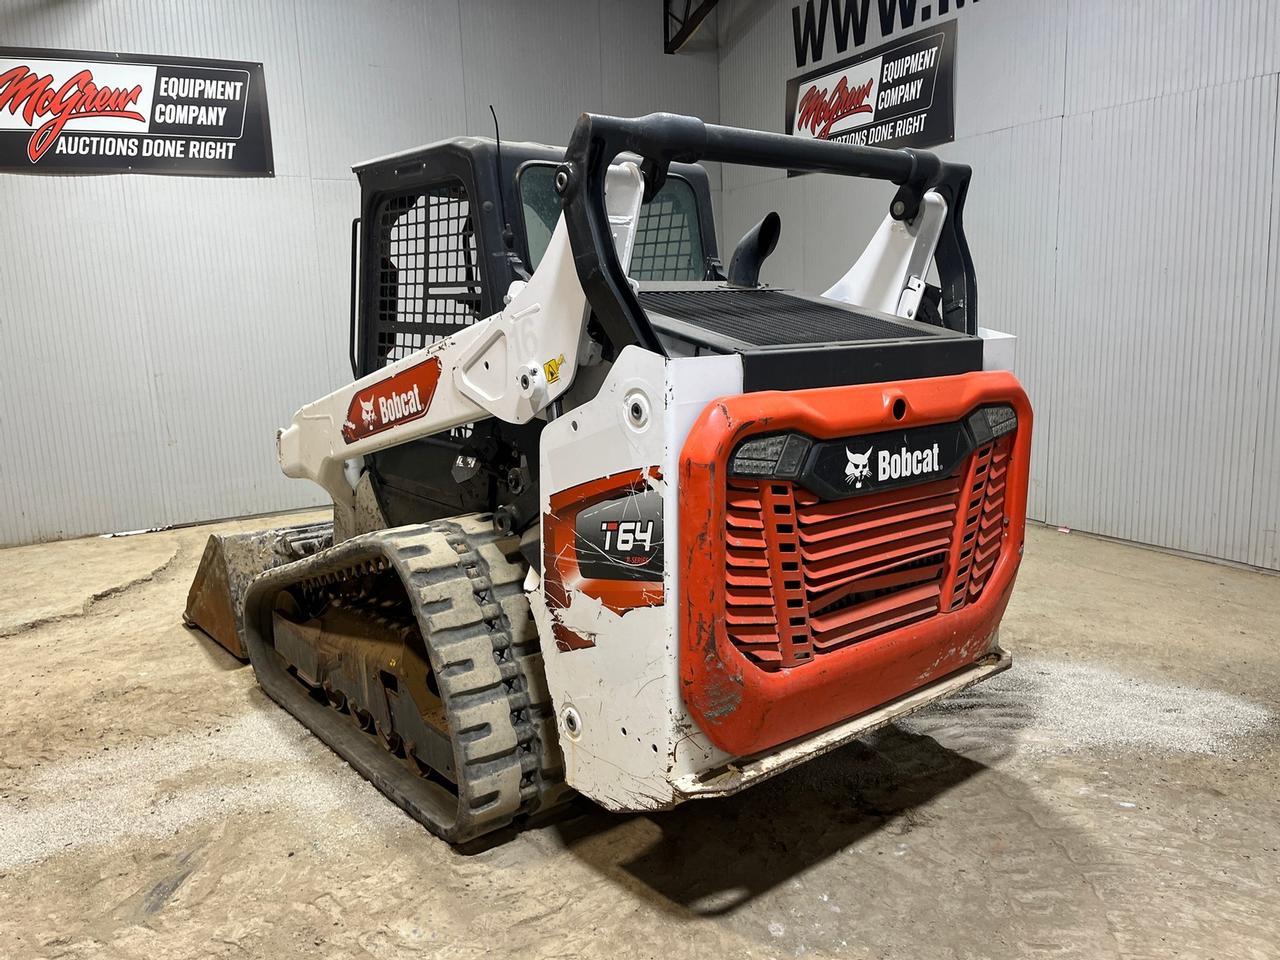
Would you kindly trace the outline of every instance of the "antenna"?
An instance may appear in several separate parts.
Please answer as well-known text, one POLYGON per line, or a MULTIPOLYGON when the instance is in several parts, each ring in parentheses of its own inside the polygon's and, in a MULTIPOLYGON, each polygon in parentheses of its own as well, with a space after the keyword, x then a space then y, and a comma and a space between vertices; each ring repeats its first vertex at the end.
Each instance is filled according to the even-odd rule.
POLYGON ((489 109, 493 118, 495 135, 499 185, 498 196, 499 204, 503 225, 503 238, 504 244, 508 250, 514 249, 514 235, 507 217, 505 207, 505 199, 506 185, 502 167, 501 140, 498 120, 494 106, 490 104, 489 109))

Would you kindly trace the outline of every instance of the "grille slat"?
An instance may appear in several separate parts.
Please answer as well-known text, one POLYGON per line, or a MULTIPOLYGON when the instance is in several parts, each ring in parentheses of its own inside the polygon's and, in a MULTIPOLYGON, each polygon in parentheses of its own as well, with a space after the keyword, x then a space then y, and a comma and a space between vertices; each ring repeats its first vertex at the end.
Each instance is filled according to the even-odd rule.
POLYGON ((726 581, 729 587, 743 587, 747 588, 761 586, 768 588, 772 584, 767 572, 753 575, 748 571, 728 570, 726 574, 726 581))
MULTIPOLYGON (((807 565, 806 571, 814 580, 826 580, 866 568, 883 565, 890 562, 904 562, 914 557, 925 556, 946 548, 950 542, 951 524, 933 534, 909 534, 895 541, 895 547, 878 549, 874 547, 865 550, 855 549, 851 546, 846 549, 822 559, 815 559, 807 565)), ((811 559, 806 552, 805 560, 811 559)))
POLYGON ((911 591, 907 600, 903 600, 901 595, 895 598, 899 601, 875 612, 841 624, 836 628, 815 634, 814 646, 824 651, 869 638, 884 632, 926 619, 936 614, 939 609, 939 593, 937 589, 921 588, 915 591, 911 591))
POLYGON ((959 488, 959 480, 955 476, 938 480, 861 497, 855 500, 820 501, 817 496, 802 488, 797 488, 797 502, 804 508, 804 515, 816 521, 868 513, 884 508, 901 511, 916 502, 954 493, 959 488))
POLYGON ((772 625, 776 624, 772 606, 762 607, 740 606, 735 604, 734 608, 726 614, 726 623, 730 625, 754 625, 767 624, 772 625))
POLYGON ((733 546, 751 549, 759 549, 765 547, 765 539, 762 532, 758 535, 743 534, 730 527, 726 535, 728 543, 733 546))
POLYGON ((917 566, 877 575, 864 576, 810 596, 810 610, 822 611, 856 593, 862 593, 885 590, 907 586, 935 578, 938 568, 931 564, 923 567, 917 566))
POLYGON ((812 617, 811 623, 816 634, 820 636, 834 633, 845 628, 876 622, 888 618, 896 619, 913 611, 921 611, 928 608, 936 609, 939 592, 937 584, 924 584, 906 590, 893 593, 859 605, 842 609, 834 613, 812 617))
POLYGON ((954 522, 955 498, 935 498, 917 508, 899 512, 888 508, 877 511, 875 515, 849 523, 848 519, 838 517, 817 523, 809 519, 802 510, 799 520, 801 527, 801 541, 806 544, 816 544, 835 539, 869 534, 873 531, 888 531, 879 538, 892 537, 899 524, 914 523, 931 526, 939 523, 948 527, 954 522))
POLYGON ((735 547, 728 547, 727 552, 727 561, 729 566, 744 569, 768 569, 768 560, 763 554, 763 550, 758 551, 735 547))
POLYGON ((825 564, 834 558, 849 558, 850 554, 884 556, 887 545, 896 544, 900 550, 914 549, 937 541, 944 545, 949 542, 954 525, 955 503, 951 502, 948 516, 925 523, 906 518, 901 523, 874 536, 860 536, 855 532, 846 533, 823 542, 820 548, 803 548, 802 553, 815 569, 825 569, 825 564))
POLYGON ((828 502, 788 480, 731 478, 727 492, 726 541, 726 627, 730 640, 758 668, 771 671, 798 666, 823 654, 938 615, 978 599, 1005 543, 1005 494, 1013 437, 1011 433, 978 449, 948 478, 873 494, 828 502))
POLYGON ((974 493, 968 504, 957 569, 953 581, 950 609, 958 609, 979 596, 999 556, 1004 541, 1007 474, 1012 447, 1013 434, 1009 434, 976 452, 972 473, 974 493))

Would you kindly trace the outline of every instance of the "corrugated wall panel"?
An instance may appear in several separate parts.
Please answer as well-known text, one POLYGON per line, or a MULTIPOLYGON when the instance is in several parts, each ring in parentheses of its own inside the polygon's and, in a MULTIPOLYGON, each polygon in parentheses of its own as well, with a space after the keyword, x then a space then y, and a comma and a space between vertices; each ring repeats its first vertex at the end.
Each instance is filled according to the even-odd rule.
MULTIPOLYGON (((127 249, 133 262, 157 265, 167 279, 184 278, 167 289, 141 283, 138 314, 162 443, 153 465, 162 483, 162 523, 216 513, 219 504, 233 504, 235 513, 291 507, 299 494, 275 465, 274 432, 298 406, 291 398, 320 396, 350 377, 339 351, 330 348, 345 332, 339 316, 326 321, 320 291, 311 184, 301 177, 275 181, 121 177, 132 222, 148 226, 131 234, 127 249), (243 283, 238 279, 246 263, 255 264, 255 280, 243 283)), ((144 525, 152 503, 141 504, 135 525, 144 525)), ((120 459, 105 465, 110 469, 137 469, 120 459)), ((312 503, 321 499, 308 490, 312 503)))
POLYGON ((316 314, 307 318, 307 324, 316 339, 316 347, 322 352, 329 379, 321 389, 326 393, 352 379, 349 359, 350 319, 351 221, 359 212, 360 190, 355 178, 343 179, 313 179, 310 183, 313 224, 312 234, 319 270, 316 314))
POLYGON ((1061 524, 1238 561, 1249 560, 1255 426, 1262 411, 1258 391, 1241 388, 1258 380, 1268 334, 1265 314, 1268 211, 1266 203, 1248 203, 1247 183, 1271 183, 1276 125, 1276 77, 1270 76, 1204 90, 1192 91, 1069 118, 1064 129, 1060 278, 1056 322, 1064 332, 1058 357, 1048 469, 1053 479, 1050 515, 1061 524))
MULTIPOLYGON (((1240 390, 1257 395, 1257 414, 1253 424, 1241 424, 1242 429, 1251 432, 1254 447, 1253 482, 1248 513, 1251 536, 1248 562, 1261 567, 1280 570, 1280 323, 1275 322, 1280 313, 1280 166, 1273 146, 1266 156, 1270 159, 1269 208, 1269 228, 1266 255, 1254 255, 1252 269, 1265 271, 1267 288, 1265 301, 1261 305, 1261 341, 1251 352, 1256 356, 1253 376, 1238 385, 1240 390)), ((1252 191, 1243 195, 1261 207, 1261 200, 1254 201, 1252 191)))
POLYGON ((1065 77, 1065 41, 1069 5, 1057 0, 1024 0, 1016 2, 998 1, 971 5, 947 19, 957 19, 956 100, 956 137, 959 141, 975 135, 1061 115, 1065 77))
POLYGON ((805 200, 803 219, 784 226, 802 238, 804 246, 803 271, 800 285, 820 293, 845 273, 861 253, 885 216, 895 188, 882 182, 818 175, 806 175, 797 181, 803 185, 805 200))
POLYGON ((763 265, 761 275, 765 282, 778 286, 804 286, 806 239, 808 228, 804 177, 788 180, 759 182, 723 191, 723 212, 721 221, 722 259, 727 267, 737 240, 752 226, 770 212, 777 212, 783 224, 777 248, 763 265))
POLYGON ((1141 0, 1119 3, 1109 0, 1074 0, 1068 6, 1067 113, 1077 113, 1230 82, 1280 71, 1280 5, 1271 0, 1232 0, 1215 4, 1198 0, 1141 0))
POLYGON ((1052 479, 1045 462, 1055 425, 1052 397, 1056 362, 1064 332, 1056 323, 1058 200, 1063 123, 1058 117, 964 139, 939 150, 945 157, 970 164, 974 171, 965 212, 965 227, 978 273, 978 311, 982 325, 1018 335, 1016 369, 1036 411, 1029 510, 1034 519, 1049 517, 1049 489, 1052 479))
MULTIPOLYGON (((790 4, 729 0, 719 5, 719 97, 721 123, 763 130, 782 130, 785 116, 785 79, 796 73, 791 33, 790 4)), ((723 189, 727 191, 750 184, 786 179, 781 171, 725 165, 722 174, 723 189)), ((739 234, 726 232, 722 238, 730 247, 739 234)))
POLYGON ((599 4, 593 0, 544 0, 515 4, 497 0, 470 0, 461 4, 464 88, 469 134, 492 136, 493 125, 488 106, 495 105, 504 138, 564 143, 580 113, 603 110, 599 4))
POLYGON ((600 7, 601 92, 609 109, 623 115, 642 115, 650 112, 671 110, 673 104, 683 104, 681 109, 710 122, 719 121, 718 57, 716 12, 712 13, 678 55, 666 56, 663 51, 662 6, 658 3, 636 3, 631 0, 604 0, 600 7))
POLYGON ((161 449, 162 431, 150 387, 151 366, 138 306, 146 276, 124 249, 130 220, 125 194, 118 179, 43 178, 15 183, 15 178, 0 179, 0 244, 7 255, 0 259, 0 320, 4 369, 0 382, 0 442, 8 453, 0 463, 3 539, 8 542, 55 538, 88 530, 104 516, 135 516, 138 504, 159 499, 160 485, 154 465, 142 453, 161 449))
POLYGON ((15 45, 252 60, 264 63, 276 165, 274 180, 238 180, 125 177, 48 178, 0 175, 0 243, 20 257, 0 259, 0 352, 5 358, 0 404, 20 414, 0 419, 0 440, 11 454, 0 467, 0 545, 280 509, 322 502, 318 487, 282 478, 274 462, 273 435, 297 407, 351 379, 347 359, 350 219, 358 213, 358 192, 350 164, 395 150, 463 133, 492 134, 487 104, 496 104, 505 137, 564 143, 580 111, 671 109, 718 119, 714 20, 702 30, 703 50, 683 59, 662 55, 660 9, 618 0, 527 3, 393 0, 371 5, 328 1, 261 4, 247 0, 182 5, 160 0, 104 0, 91 4, 0 5, 0 42, 15 45))
POLYGON ((349 179, 353 163, 467 131, 468 110, 462 91, 462 54, 458 0, 384 0, 375 7, 341 0, 313 0, 298 6, 297 51, 306 103, 306 146, 312 178, 349 179))
MULTIPOLYGON (((661 4, 637 3, 632 0, 603 0, 600 7, 601 91, 606 111, 625 116, 637 116, 654 112, 679 110, 711 122, 719 122, 719 60, 717 44, 717 12, 713 12, 677 55, 664 55, 661 4)), ((714 197, 720 190, 720 168, 718 164, 706 164, 714 197)))

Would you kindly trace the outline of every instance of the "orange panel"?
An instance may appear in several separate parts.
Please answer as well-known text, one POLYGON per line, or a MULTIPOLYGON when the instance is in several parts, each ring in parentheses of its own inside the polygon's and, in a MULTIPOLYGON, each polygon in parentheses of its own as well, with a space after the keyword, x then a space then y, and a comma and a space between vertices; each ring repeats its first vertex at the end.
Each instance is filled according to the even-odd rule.
POLYGON ((711 740, 723 750, 743 757, 806 735, 870 710, 985 657, 1012 589, 1023 546, 1032 416, 1025 393, 1011 373, 995 371, 932 379, 787 392, 758 392, 716 400, 703 411, 682 449, 680 468, 681 605, 680 674, 685 704, 711 740), (988 404, 1006 404, 1017 412, 1017 430, 979 446, 946 478, 825 502, 794 481, 729 477, 729 458, 739 443, 750 435, 795 430, 821 441, 953 422, 988 404))

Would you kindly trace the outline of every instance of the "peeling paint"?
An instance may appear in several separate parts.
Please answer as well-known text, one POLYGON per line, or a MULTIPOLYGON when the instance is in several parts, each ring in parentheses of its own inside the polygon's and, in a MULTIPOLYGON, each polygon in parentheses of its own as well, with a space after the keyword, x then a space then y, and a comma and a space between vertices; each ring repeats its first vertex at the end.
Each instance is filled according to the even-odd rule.
POLYGON ((728 676, 721 674, 707 685, 698 697, 705 716, 708 720, 715 721, 721 720, 733 713, 741 703, 743 693, 741 678, 728 676))

